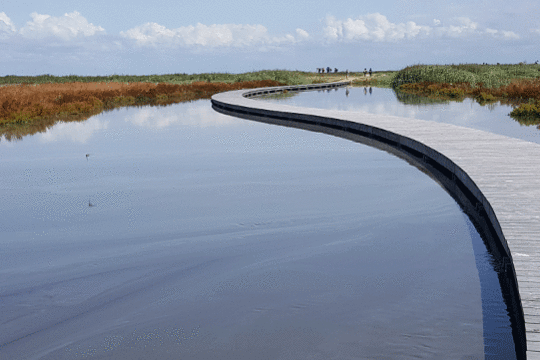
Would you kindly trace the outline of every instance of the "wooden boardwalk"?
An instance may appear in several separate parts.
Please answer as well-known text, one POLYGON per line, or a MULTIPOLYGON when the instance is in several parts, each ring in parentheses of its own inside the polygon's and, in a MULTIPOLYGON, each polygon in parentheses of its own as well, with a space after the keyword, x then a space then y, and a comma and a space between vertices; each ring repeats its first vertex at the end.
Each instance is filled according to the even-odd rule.
POLYGON ((540 168, 540 145, 483 131, 447 124, 400 117, 351 112, 297 107, 249 99, 249 97, 274 92, 308 90, 315 88, 343 86, 344 82, 298 87, 285 87, 235 91, 214 95, 212 101, 214 109, 223 113, 246 118, 260 119, 265 118, 327 127, 357 134, 384 144, 404 153, 421 158, 438 169, 461 188, 471 201, 484 214, 493 230, 501 248, 501 255, 516 289, 513 298, 517 321, 514 337, 518 353, 529 359, 540 359, 540 168))

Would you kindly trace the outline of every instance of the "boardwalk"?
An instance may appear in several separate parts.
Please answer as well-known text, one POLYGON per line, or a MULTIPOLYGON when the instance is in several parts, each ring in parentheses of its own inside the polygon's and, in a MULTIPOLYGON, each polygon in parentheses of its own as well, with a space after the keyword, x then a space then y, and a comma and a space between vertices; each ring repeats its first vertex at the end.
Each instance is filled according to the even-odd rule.
POLYGON ((214 109, 226 114, 276 123, 285 122, 292 125, 325 127, 337 131, 354 133, 392 149, 393 153, 402 153, 412 158, 420 159, 427 164, 428 171, 448 177, 447 186, 457 188, 484 217, 495 235, 503 265, 507 270, 511 285, 515 290, 512 295, 516 329, 514 335, 518 352, 523 351, 521 357, 526 353, 527 359, 540 359, 540 247, 537 243, 540 239, 540 145, 483 131, 446 124, 406 118, 362 113, 297 107, 251 100, 250 96, 273 92, 306 90, 311 87, 342 86, 343 82, 334 84, 263 89, 236 91, 214 95, 212 101, 214 109))

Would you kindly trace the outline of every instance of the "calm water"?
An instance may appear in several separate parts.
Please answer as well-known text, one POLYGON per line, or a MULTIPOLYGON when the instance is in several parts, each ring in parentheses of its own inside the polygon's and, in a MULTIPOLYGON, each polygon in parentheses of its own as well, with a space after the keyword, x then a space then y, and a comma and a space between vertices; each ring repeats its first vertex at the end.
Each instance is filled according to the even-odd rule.
POLYGON ((425 101, 425 99, 414 96, 400 95, 400 101, 392 89, 374 88, 350 87, 348 88, 337 88, 333 90, 313 91, 298 93, 289 93, 289 97, 271 98, 266 98, 265 101, 277 101, 291 105, 320 108, 353 111, 361 111, 376 114, 382 114, 440 122, 449 123, 456 125, 473 128, 532 142, 540 143, 540 130, 535 126, 528 126, 522 125, 507 115, 513 110, 510 106, 495 104, 483 106, 471 99, 465 99, 461 102, 452 101, 426 104, 426 103, 417 104, 418 101, 425 101))
POLYGON ((0 141, 0 359, 135 359, 212 359, 485 358, 511 358, 513 343, 498 281, 481 238, 467 217, 445 191, 419 170, 384 152, 360 144, 322 134, 237 119, 213 112, 207 100, 160 108, 130 108, 102 114, 81 123, 58 124, 47 132, 15 142, 0 141))

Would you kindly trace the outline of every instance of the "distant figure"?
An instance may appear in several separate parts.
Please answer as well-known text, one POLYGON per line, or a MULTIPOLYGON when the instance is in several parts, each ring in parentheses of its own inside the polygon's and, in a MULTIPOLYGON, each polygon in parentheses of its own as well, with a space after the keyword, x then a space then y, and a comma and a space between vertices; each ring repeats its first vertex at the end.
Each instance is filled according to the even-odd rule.
POLYGON ((86 158, 88 162, 88 159, 90 155, 91 154, 86 154, 86 158))
POLYGON ((369 72, 370 78, 372 75, 372 70, 370 67, 369 72))
POLYGON ((349 95, 349 87, 347 87, 346 90, 346 97, 350 96, 349 95))
POLYGON ((331 68, 329 67, 327 67, 327 73, 331 73, 331 68))
POLYGON ((347 68, 346 73, 346 77, 348 80, 348 76, 349 72, 347 68))
POLYGON ((325 72, 325 70, 323 67, 321 70, 322 74, 326 73, 325 72))
POLYGON ((319 68, 317 68, 317 72, 320 74, 321 73, 321 69, 319 68))
POLYGON ((540 62, 537 60, 536 59, 535 64, 538 64, 540 62))
POLYGON ((334 70, 335 73, 338 73, 338 69, 336 67, 334 70))
POLYGON ((367 95, 367 89, 368 88, 364 87, 364 95, 367 95))
POLYGON ((367 76, 367 69, 365 68, 363 72, 364 76, 367 76))
POLYGON ((369 90, 370 96, 372 93, 372 87, 370 87, 369 90))

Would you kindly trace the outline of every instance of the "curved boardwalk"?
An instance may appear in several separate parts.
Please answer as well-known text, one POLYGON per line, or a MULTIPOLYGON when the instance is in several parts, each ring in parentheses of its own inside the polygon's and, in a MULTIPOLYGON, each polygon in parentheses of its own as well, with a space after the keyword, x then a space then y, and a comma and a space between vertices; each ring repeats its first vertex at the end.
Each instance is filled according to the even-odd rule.
POLYGON ((285 87, 235 91, 214 95, 211 100, 215 110, 235 116, 263 121, 290 124, 299 124, 322 127, 356 134, 393 149, 393 153, 402 153, 427 165, 428 171, 444 176, 448 181, 442 181, 443 186, 457 189, 484 218, 495 239, 495 251, 510 280, 508 284, 512 296, 510 307, 514 313, 514 338, 519 357, 530 359, 540 359, 540 247, 537 243, 540 239, 540 145, 478 130, 453 125, 399 117, 352 112, 297 107, 253 100, 248 97, 274 92, 310 90, 330 87, 342 86, 348 83, 333 83, 294 87, 285 87))

